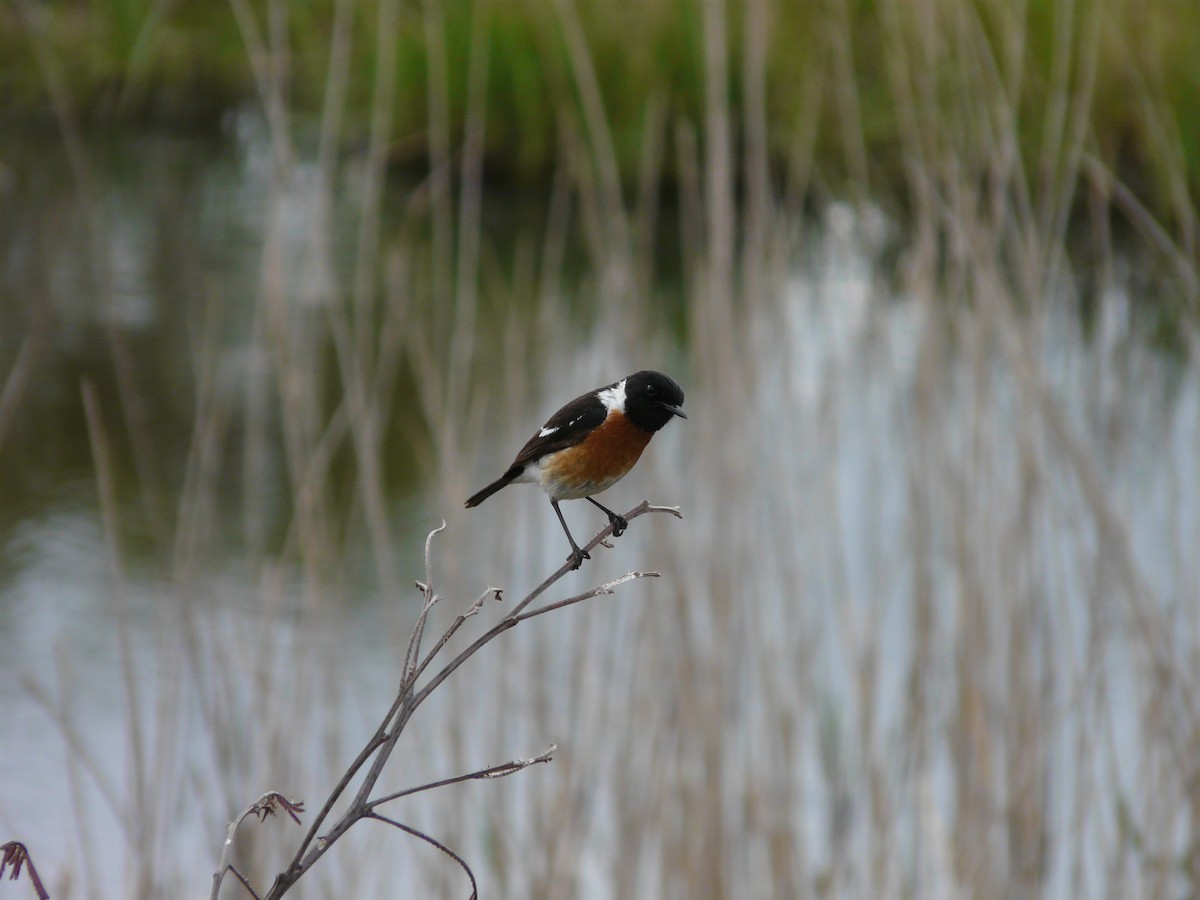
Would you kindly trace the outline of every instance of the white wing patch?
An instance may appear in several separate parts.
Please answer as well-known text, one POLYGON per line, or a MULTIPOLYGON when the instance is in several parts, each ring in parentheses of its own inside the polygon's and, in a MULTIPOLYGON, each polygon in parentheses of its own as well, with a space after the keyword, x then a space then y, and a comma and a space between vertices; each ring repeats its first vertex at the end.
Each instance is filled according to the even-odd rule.
POLYGON ((610 413, 614 411, 624 414, 625 410, 626 390, 625 391, 626 381, 622 380, 612 387, 599 392, 598 398, 603 404, 606 410, 610 413))
POLYGON ((544 427, 539 431, 538 436, 542 438, 548 437, 558 431, 560 429, 557 427, 544 427))

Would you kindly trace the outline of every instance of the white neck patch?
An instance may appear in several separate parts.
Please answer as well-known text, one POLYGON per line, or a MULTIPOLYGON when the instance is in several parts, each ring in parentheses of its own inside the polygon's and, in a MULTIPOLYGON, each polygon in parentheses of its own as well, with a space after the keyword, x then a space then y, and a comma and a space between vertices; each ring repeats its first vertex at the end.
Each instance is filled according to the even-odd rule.
POLYGON ((599 392, 598 397, 608 412, 616 411, 624 414, 625 410, 626 390, 625 391, 626 380, 622 380, 612 387, 599 392))

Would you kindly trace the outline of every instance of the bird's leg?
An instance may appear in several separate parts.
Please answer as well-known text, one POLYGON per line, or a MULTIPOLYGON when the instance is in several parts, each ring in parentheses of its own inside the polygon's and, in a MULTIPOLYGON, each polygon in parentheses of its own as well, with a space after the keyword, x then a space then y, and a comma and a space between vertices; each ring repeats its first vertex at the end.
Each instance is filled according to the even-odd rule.
POLYGON ((585 551, 580 548, 574 540, 568 528, 560 508, 557 500, 551 499, 551 503, 555 511, 572 548, 571 558, 573 561, 572 570, 580 568, 584 559, 590 559, 590 555, 585 551))
POLYGON ((591 497, 585 497, 588 501, 603 511, 607 516, 613 528, 613 537, 619 537, 624 533, 628 526, 627 520, 622 516, 610 510, 591 497))

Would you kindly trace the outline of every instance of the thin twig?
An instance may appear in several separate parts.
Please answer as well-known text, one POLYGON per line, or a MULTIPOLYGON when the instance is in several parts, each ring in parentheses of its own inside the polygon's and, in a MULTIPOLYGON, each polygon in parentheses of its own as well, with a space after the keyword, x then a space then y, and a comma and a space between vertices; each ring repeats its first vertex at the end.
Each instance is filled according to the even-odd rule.
POLYGON ((372 801, 368 805, 368 809, 373 810, 385 803, 421 792, 471 780, 491 779, 505 777, 539 763, 548 763, 553 759, 553 755, 557 750, 557 744, 551 744, 547 750, 537 756, 526 759, 516 759, 473 772, 444 779, 393 793, 372 801))
MULTIPOLYGON (((543 582, 518 604, 510 614, 509 618, 515 618, 539 596, 570 571, 572 571, 572 560, 568 559, 560 568, 543 582)), ((640 516, 650 512, 665 512, 682 519, 682 513, 678 507, 659 506, 651 505, 648 501, 644 501, 623 515, 627 523, 640 516)), ((583 549, 589 551, 595 548, 612 535, 614 526, 610 523, 597 534, 583 549)))
POLYGON ((502 589, 489 586, 472 604, 466 611, 458 616, 408 680, 409 690, 426 668, 467 619, 480 612, 487 598, 493 595, 497 601, 502 600, 502 589))
MULTIPOLYGON (((370 758, 382 747, 386 746, 391 739, 388 732, 389 725, 411 691, 411 686, 419 671, 410 678, 405 677, 397 696, 372 737, 340 779, 311 825, 293 859, 289 872, 297 868, 332 808, 353 779, 370 758)), ((425 547, 426 582, 416 584, 425 596, 423 607, 406 652, 405 671, 411 666, 411 662, 419 652, 420 637, 429 611, 437 599, 432 587, 432 561, 431 548, 433 537, 447 527, 444 519, 442 524, 428 535, 425 547)), ((369 776, 363 783, 373 785, 373 781, 369 776)), ((364 800, 367 795, 360 792, 360 798, 364 800)))
POLYGON ((472 888, 471 900, 478 900, 478 886, 472 871, 465 860, 445 845, 428 835, 414 828, 375 812, 369 812, 363 817, 376 820, 401 830, 430 844, 450 857, 464 870, 471 882, 472 888))
POLYGON ((268 791, 242 811, 228 826, 217 869, 213 876, 213 886, 210 896, 212 900, 218 900, 222 882, 226 873, 231 870, 255 898, 259 897, 247 880, 229 861, 236 831, 246 818, 253 815, 261 822, 281 808, 299 825, 300 821, 299 815, 304 809, 303 801, 290 801, 277 791, 268 791))
POLYGON ((423 593, 425 600, 420 614, 411 635, 405 657, 403 669, 406 681, 420 650, 420 644, 429 612, 438 599, 432 588, 432 543, 435 536, 445 530, 447 526, 443 518, 442 525, 430 532, 426 539, 425 546, 425 561, 426 579, 424 583, 418 582, 417 586, 423 593))
MULTIPOLYGON (((530 618, 603 594, 610 594, 619 586, 642 577, 658 577, 658 572, 633 572, 586 592, 530 610, 536 599, 573 569, 568 561, 524 597, 514 609, 446 664, 418 691, 415 684, 466 620, 481 611, 489 595, 500 599, 500 590, 489 586, 464 613, 457 616, 434 646, 414 668, 429 611, 437 599, 432 578, 432 539, 445 528, 444 524, 429 534, 426 543, 426 582, 416 582, 425 599, 405 656, 405 673, 394 701, 370 740, 338 782, 309 829, 287 868, 280 872, 266 897, 272 900, 283 896, 348 829, 363 818, 377 818, 424 839, 456 858, 469 874, 470 870, 455 854, 421 833, 374 813, 376 806, 404 796, 463 781, 510 775, 537 762, 548 762, 555 747, 530 760, 516 760, 487 769, 408 789, 371 801, 371 793, 409 720, 426 698, 475 653, 504 632, 530 618), (327 815, 368 760, 371 765, 346 809, 328 831, 322 832, 327 815)), ((650 512, 663 512, 682 518, 678 507, 653 506, 644 500, 623 516, 627 522, 650 512)), ((584 549, 590 550, 604 543, 613 533, 611 522, 594 536, 584 549)))
POLYGON ((329 795, 298 848, 292 866, 296 866, 315 838, 321 826, 337 801, 361 768, 387 739, 386 726, 401 704, 401 697, 397 699, 377 730, 344 773, 329 795))
POLYGON ((0 846, 0 880, 4 876, 6 868, 11 865, 12 869, 9 878, 14 881, 18 880, 21 873, 22 865, 26 867, 35 892, 40 900, 49 900, 50 895, 44 886, 38 874, 28 850, 24 844, 18 841, 10 841, 0 846))
POLYGON ((250 895, 256 900, 261 900, 260 896, 254 889, 247 878, 232 864, 227 867, 227 871, 233 874, 250 895))
MULTIPOLYGON (((455 670, 481 648, 500 634, 522 621, 522 613, 538 597, 569 572, 573 570, 569 559, 560 568, 526 596, 507 616, 453 659, 420 691, 413 698, 409 715, 455 670)), ((676 507, 653 506, 645 501, 623 515, 627 523, 648 512, 666 512, 682 519, 681 511, 676 507)), ((614 526, 610 523, 597 534, 583 549, 590 550, 601 544, 612 532, 614 526)))
POLYGON ((596 596, 613 594, 615 588, 628 582, 639 578, 652 577, 661 577, 659 572, 651 571, 649 572, 630 572, 623 576, 598 587, 572 597, 530 610, 514 617, 517 622, 524 621, 537 616, 578 603, 596 596))
MULTIPOLYGON (((512 612, 486 633, 465 649, 432 678, 427 685, 415 694, 407 711, 409 715, 451 674, 476 652, 500 634, 522 622, 521 614, 531 603, 551 586, 569 572, 573 570, 569 559, 553 574, 532 591, 514 608, 512 612)), ((655 507, 644 501, 622 516, 628 522, 648 512, 666 512, 682 518, 681 512, 675 507, 655 507)), ((612 534, 613 527, 611 523, 595 536, 583 549, 592 550, 612 534)))

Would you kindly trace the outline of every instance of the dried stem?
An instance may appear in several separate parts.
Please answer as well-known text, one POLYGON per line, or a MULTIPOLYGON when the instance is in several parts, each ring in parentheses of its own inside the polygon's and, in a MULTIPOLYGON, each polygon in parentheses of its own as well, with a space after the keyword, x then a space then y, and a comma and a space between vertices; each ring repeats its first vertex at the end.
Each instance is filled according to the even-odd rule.
MULTIPOLYGON (((504 632, 529 619, 606 594, 627 583, 644 577, 660 577, 658 572, 632 572, 574 596, 534 607, 535 601, 573 569, 569 559, 527 595, 510 612, 438 670, 418 691, 417 683, 465 622, 482 610, 488 597, 501 598, 500 590, 489 586, 464 612, 457 616, 423 659, 420 652, 429 613, 439 599, 433 587, 432 545, 434 537, 445 529, 445 522, 427 536, 425 548, 425 581, 416 583, 423 596, 422 608, 409 640, 397 695, 379 725, 336 784, 307 831, 288 867, 280 873, 265 896, 266 900, 281 898, 351 826, 364 819, 376 819, 424 840, 453 858, 467 873, 477 896, 475 878, 463 859, 430 836, 377 813, 377 807, 407 796, 465 781, 503 777, 551 760, 557 748, 553 745, 535 757, 514 760, 371 799, 371 794, 409 720, 423 701, 473 655, 504 632), (333 808, 368 762, 370 766, 348 807, 325 833, 321 833, 333 808)), ((216 900, 224 875, 231 870, 253 896, 258 897, 247 880, 228 862, 236 827, 249 815, 274 813, 274 804, 282 804, 297 822, 300 805, 290 803, 275 793, 269 793, 241 813, 229 827, 214 880, 212 898, 216 900)), ((627 523, 650 512, 667 513, 681 519, 678 508, 652 505, 644 501, 623 515, 627 523)), ((590 551, 610 538, 613 528, 611 522, 584 547, 590 551)))
POLYGON ((383 804, 403 797, 465 781, 505 777, 539 763, 548 763, 553 759, 553 755, 557 750, 557 745, 553 744, 543 753, 531 758, 513 760, 473 772, 444 779, 393 793, 372 801, 368 805, 372 811, 383 804))
POLYGON ((423 584, 418 581, 417 586, 424 594, 425 600, 417 622, 412 632, 407 650, 403 669, 407 680, 415 659, 419 655, 420 645, 428 615, 438 598, 432 591, 432 543, 435 536, 446 529, 446 524, 444 519, 440 527, 430 532, 425 542, 425 558, 426 580, 423 584))
POLYGON ((466 862, 457 854, 445 845, 428 835, 412 827, 374 812, 369 812, 363 817, 378 821, 396 828, 420 839, 430 844, 451 858, 464 870, 471 882, 472 888, 471 900, 475 900, 478 896, 478 886, 474 874, 466 862))
POLYGON ((227 827, 226 837, 224 841, 217 871, 213 874, 213 886, 210 896, 212 900, 218 900, 222 882, 226 873, 232 871, 242 884, 255 898, 259 896, 248 881, 230 862, 235 833, 243 821, 251 815, 256 816, 261 823, 268 816, 274 815, 277 809, 281 807, 296 823, 300 825, 299 813, 303 811, 303 802, 288 801, 283 795, 275 791, 268 791, 253 803, 245 808, 227 827))
POLYGON ((23 866, 27 868, 30 880, 39 900, 49 900, 50 894, 45 888, 38 874, 28 851, 23 843, 16 841, 10 841, 0 846, 0 880, 4 876, 6 869, 11 866, 12 870, 9 876, 10 880, 18 880, 23 866))

